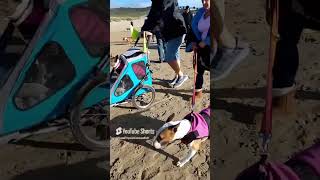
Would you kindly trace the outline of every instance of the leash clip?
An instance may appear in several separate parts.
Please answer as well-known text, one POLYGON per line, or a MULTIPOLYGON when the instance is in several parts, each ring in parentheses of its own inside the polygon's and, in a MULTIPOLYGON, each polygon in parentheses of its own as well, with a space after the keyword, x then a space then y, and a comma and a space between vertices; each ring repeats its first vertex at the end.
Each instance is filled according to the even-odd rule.
POLYGON ((271 134, 269 133, 260 133, 261 142, 260 147, 260 164, 265 164, 267 161, 269 154, 269 146, 271 139, 271 134))
POLYGON ((261 150, 260 154, 263 156, 264 155, 268 155, 269 153, 268 154, 269 150, 269 146, 271 139, 271 134, 267 133, 262 133, 260 134, 261 142, 260 146, 261 150))

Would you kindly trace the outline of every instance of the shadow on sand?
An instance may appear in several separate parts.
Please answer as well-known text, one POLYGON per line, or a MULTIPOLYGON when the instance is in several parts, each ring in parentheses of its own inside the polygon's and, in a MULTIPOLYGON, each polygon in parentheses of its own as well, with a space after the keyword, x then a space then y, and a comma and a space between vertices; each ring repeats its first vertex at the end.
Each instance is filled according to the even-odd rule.
MULTIPOLYGON (((221 98, 235 98, 240 99, 257 98, 264 99, 266 93, 266 89, 262 87, 263 88, 231 88, 213 89, 213 108, 216 110, 225 110, 233 114, 231 119, 239 122, 247 124, 255 124, 254 119, 257 114, 264 112, 264 106, 256 106, 252 105, 233 102, 231 103, 221 98)), ((296 98, 299 100, 320 100, 320 93, 318 92, 298 90, 296 93, 296 98)))
POLYGON ((106 169, 104 169, 97 167, 97 164, 100 163, 108 162, 105 157, 101 157, 99 158, 91 159, 78 163, 70 165, 58 165, 50 167, 42 168, 29 171, 26 172, 11 179, 12 180, 74 180, 72 179, 78 180, 101 179, 108 179, 108 173, 106 169))
MULTIPOLYGON (((110 126, 111 137, 120 137, 115 135, 116 130, 119 126, 120 127, 127 129, 138 129, 143 128, 147 130, 152 129, 156 132, 164 123, 163 121, 153 118, 145 116, 142 115, 141 112, 137 112, 139 113, 128 114, 119 116, 112 119, 111 128, 110 126)), ((151 149, 163 155, 172 159, 173 159, 173 163, 177 162, 178 158, 160 149, 155 149, 151 144, 150 145, 146 139, 126 139, 125 141, 138 145, 143 146, 149 149, 151 149)), ((151 134, 147 135, 143 135, 139 137, 148 137, 151 140, 154 136, 156 134, 151 134)), ((138 137, 140 135, 134 135, 138 137)))

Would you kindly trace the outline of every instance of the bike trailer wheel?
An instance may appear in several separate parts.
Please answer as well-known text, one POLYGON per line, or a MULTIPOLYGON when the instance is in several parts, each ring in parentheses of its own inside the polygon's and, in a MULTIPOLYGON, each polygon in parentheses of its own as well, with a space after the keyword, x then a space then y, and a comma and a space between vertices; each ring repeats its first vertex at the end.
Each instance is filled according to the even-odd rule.
POLYGON ((105 75, 101 75, 97 77, 88 81, 80 90, 72 106, 70 114, 70 126, 73 134, 77 141, 89 149, 98 151, 102 150, 106 150, 108 145, 107 141, 109 136, 109 128, 108 124, 107 119, 109 112, 109 108, 108 103, 99 103, 90 107, 85 107, 88 98, 94 92, 100 91, 100 94, 103 89, 106 95, 104 99, 107 99, 108 95, 107 89, 101 88, 101 86, 105 86, 107 83, 107 79, 105 75))
POLYGON ((132 97, 132 102, 134 106, 135 107, 139 109, 145 109, 149 108, 154 101, 155 99, 155 90, 152 86, 146 85, 144 85, 140 88, 136 89, 132 97))

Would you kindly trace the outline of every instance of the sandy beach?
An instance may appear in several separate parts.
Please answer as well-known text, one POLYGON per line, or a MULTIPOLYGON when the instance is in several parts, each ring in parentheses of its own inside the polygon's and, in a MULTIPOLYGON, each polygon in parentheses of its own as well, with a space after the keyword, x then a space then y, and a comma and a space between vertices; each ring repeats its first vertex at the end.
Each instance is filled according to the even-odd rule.
MULTIPOLYGON (((214 168, 214 178, 220 180, 231 180, 235 178, 237 174, 255 162, 259 159, 257 139, 257 127, 262 118, 262 111, 263 113, 267 69, 269 28, 266 24, 264 10, 263 1, 235 0, 226 1, 226 22, 227 26, 232 33, 249 43, 251 51, 248 57, 231 73, 229 77, 221 81, 211 84, 211 97, 213 97, 213 110, 214 125, 213 130, 214 136, 213 140, 214 168)), ((275 112, 273 126, 273 135, 270 150, 270 159, 284 162, 294 153, 311 146, 315 141, 319 140, 320 128, 320 88, 320 54, 319 50, 320 44, 320 33, 306 30, 303 34, 299 45, 300 57, 300 64, 297 76, 297 105, 295 113, 280 115, 275 112)))
MULTIPOLYGON (((144 180, 151 179, 160 180, 164 179, 168 180, 185 179, 189 180, 197 179, 206 180, 210 178, 209 166, 210 158, 209 154, 210 150, 210 144, 209 140, 205 143, 200 151, 191 162, 181 168, 175 167, 175 162, 185 156, 188 152, 187 146, 175 143, 166 148, 162 151, 157 151, 144 140, 121 140, 116 138, 112 138, 111 143, 111 158, 110 162, 111 168, 110 175, 111 179, 131 179, 144 180)), ((192 53, 185 53, 184 48, 180 49, 182 69, 190 78, 184 85, 176 89, 170 87, 163 81, 170 80, 174 77, 174 73, 167 63, 158 63, 158 55, 155 42, 150 45, 150 52, 151 70, 153 70, 153 86, 156 91, 156 102, 169 97, 170 99, 157 103, 148 110, 143 112, 136 109, 130 104, 111 108, 111 132, 120 126, 126 128, 140 128, 153 129, 157 130, 172 113, 175 113, 175 120, 180 120, 190 112, 193 80, 192 53)), ((129 36, 129 32, 125 31, 130 24, 129 20, 120 22, 111 22, 111 52, 112 56, 123 53, 132 46, 121 40, 124 37, 129 36)), ((205 75, 204 92, 204 96, 202 101, 197 102, 196 110, 198 111, 210 104, 209 89, 209 71, 205 75)), ((133 22, 138 25, 143 24, 143 18, 142 18, 133 22)))
MULTIPOLYGON (((211 85, 211 92, 214 122, 212 127, 214 136, 211 140, 211 158, 213 166, 209 166, 215 173, 210 177, 221 180, 232 180, 243 170, 259 160, 258 137, 259 123, 261 122, 264 105, 268 51, 269 29, 265 21, 264 1, 248 1, 231 0, 226 2, 226 24, 230 31, 236 36, 249 43, 250 47, 250 54, 227 78, 211 85)), ((306 29, 303 34, 299 45, 300 57, 300 65, 297 77, 297 102, 296 111, 291 114, 274 114, 273 131, 273 136, 270 149, 270 160, 280 161, 284 162, 290 158, 293 154, 310 146, 315 142, 319 140, 320 128, 319 114, 320 110, 320 79, 319 62, 320 54, 318 50, 320 45, 320 33, 306 29)), ((209 179, 208 165, 210 161, 209 150, 209 142, 204 149, 186 167, 178 168, 172 164, 174 158, 178 158, 184 147, 174 145, 165 150, 167 157, 155 151, 145 143, 133 141, 125 142, 113 138, 111 145, 111 166, 111 177, 117 179, 127 178, 148 179, 171 179, 209 179)), ((116 125, 123 124, 129 127, 159 127, 170 113, 175 112, 182 116, 186 113, 189 106, 186 96, 190 97, 191 81, 180 90, 174 90, 155 84, 157 95, 163 97, 165 93, 173 94, 175 99, 158 105, 146 112, 135 114, 135 110, 116 108, 111 110, 111 122, 116 125)), ((127 36, 129 32, 116 32, 117 26, 110 27, 116 29, 111 33, 112 41, 112 46, 111 50, 113 55, 124 52, 129 46, 123 44, 120 37, 127 36)), ((158 78, 168 79, 172 73, 165 64, 151 64, 155 72, 153 77, 156 82, 158 78)), ((186 63, 186 59, 191 59, 191 54, 183 54, 183 67, 188 74, 192 72, 190 64, 186 63)), ((197 106, 204 107, 209 101, 209 93, 207 97, 197 106)), ((151 51, 151 58, 157 60, 156 51, 151 51)), ((127 26, 130 22, 120 22, 127 26)))
MULTIPOLYGON (((203 144, 201 149, 191 161, 181 168, 174 164, 188 153, 188 148, 184 145, 176 142, 161 150, 155 150, 146 139, 134 140, 123 140, 113 136, 110 143, 110 179, 136 180, 207 180, 211 179, 224 180, 233 180, 240 172, 259 160, 258 131, 264 109, 264 105, 268 52, 269 29, 265 21, 264 0, 255 1, 249 0, 226 0, 226 23, 231 33, 250 44, 250 54, 227 78, 209 85, 210 73, 206 72, 204 78, 204 96, 201 101, 196 102, 196 112, 209 106, 211 101, 213 121, 211 129, 212 137, 203 144), (214 173, 210 174, 211 169, 214 173)), ((22 180, 26 179, 39 180, 67 180, 108 179, 106 170, 97 166, 97 164, 105 163, 106 152, 96 152, 88 151, 75 141, 69 128, 62 131, 30 137, 13 144, 6 144, 0 145, 0 180, 22 180)), ((296 111, 290 114, 274 114, 273 133, 270 149, 270 159, 283 162, 289 159, 293 154, 310 146, 315 142, 320 140, 320 33, 306 30, 303 34, 299 45, 300 57, 300 64, 297 76, 297 102, 296 111)), ((131 103, 111 108, 110 112, 111 134, 119 127, 128 128, 143 128, 156 130, 162 126, 171 114, 175 112, 175 120, 180 120, 190 112, 193 81, 192 54, 184 52, 184 47, 180 49, 182 69, 190 78, 184 85, 176 89, 171 88, 164 81, 173 79, 174 73, 167 63, 159 63, 156 43, 152 42, 150 48, 150 58, 153 81, 153 86, 156 91, 155 103, 150 109, 143 111, 134 108, 131 103)), ((122 40, 130 35, 128 29, 131 21, 123 20, 110 22, 111 56, 120 55, 133 46, 122 40)), ((8 10, 6 3, 0 1, 0 20, 8 14, 15 5, 11 3, 8 10)), ((144 17, 133 20, 135 27, 141 27, 144 21, 144 17)), ((0 21, 0 33, 4 23, 0 21)), ((153 134, 146 136, 151 140, 153 134)), ((142 38, 138 46, 141 47, 142 38)))

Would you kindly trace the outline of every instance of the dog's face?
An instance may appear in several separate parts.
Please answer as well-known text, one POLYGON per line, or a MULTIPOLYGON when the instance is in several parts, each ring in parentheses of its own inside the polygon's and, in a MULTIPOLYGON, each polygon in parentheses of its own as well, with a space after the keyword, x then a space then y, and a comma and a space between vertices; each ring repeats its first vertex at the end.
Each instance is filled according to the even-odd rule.
POLYGON ((175 114, 173 114, 169 116, 166 122, 159 130, 160 131, 161 129, 161 131, 154 141, 154 143, 153 144, 156 149, 160 149, 167 145, 171 143, 175 140, 175 135, 179 126, 179 124, 174 125, 170 125, 170 121, 171 123, 173 119, 175 114))

